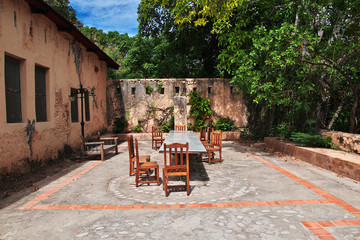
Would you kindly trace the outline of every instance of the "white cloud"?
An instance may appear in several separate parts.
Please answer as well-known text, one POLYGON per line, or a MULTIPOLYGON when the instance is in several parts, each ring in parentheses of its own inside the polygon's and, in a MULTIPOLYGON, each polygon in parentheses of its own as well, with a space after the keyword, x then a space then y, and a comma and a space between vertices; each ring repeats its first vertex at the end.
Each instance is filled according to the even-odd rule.
POLYGON ((137 32, 137 7, 141 0, 70 0, 70 5, 74 8, 77 13, 78 19, 83 22, 85 26, 96 27, 96 28, 104 30, 105 32, 110 31, 117 31, 120 33, 129 33, 129 35, 135 35, 137 32))

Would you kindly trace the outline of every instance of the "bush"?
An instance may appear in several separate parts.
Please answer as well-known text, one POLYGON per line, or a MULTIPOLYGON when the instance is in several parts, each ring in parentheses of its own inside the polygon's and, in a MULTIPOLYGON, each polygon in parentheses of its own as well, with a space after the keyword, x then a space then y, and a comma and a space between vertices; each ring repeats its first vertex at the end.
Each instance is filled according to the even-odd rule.
POLYGON ((304 146, 315 147, 321 147, 328 148, 332 148, 331 137, 324 138, 323 136, 317 134, 313 134, 298 132, 293 132, 290 138, 291 140, 304 146))
POLYGON ((234 121, 229 118, 219 118, 215 125, 214 126, 215 129, 225 131, 231 131, 234 127, 235 129, 234 121))
POLYGON ((136 125, 133 129, 133 131, 137 133, 141 132, 141 126, 140 125, 136 125))
POLYGON ((112 126, 113 126, 113 133, 119 133, 124 132, 124 131, 128 125, 128 123, 125 117, 121 117, 119 118, 115 118, 114 123, 112 126))
POLYGON ((171 129, 174 129, 174 116, 172 113, 171 116, 168 122, 164 122, 162 125, 162 131, 165 132, 170 132, 171 129))

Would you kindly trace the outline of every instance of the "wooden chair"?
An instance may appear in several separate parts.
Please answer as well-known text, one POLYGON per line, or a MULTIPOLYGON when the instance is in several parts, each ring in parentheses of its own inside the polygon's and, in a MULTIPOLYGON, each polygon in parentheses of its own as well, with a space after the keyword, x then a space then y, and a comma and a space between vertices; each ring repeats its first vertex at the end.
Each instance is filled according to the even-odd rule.
MULTIPOLYGON (((136 167, 135 169, 136 157, 134 147, 134 142, 133 137, 132 135, 128 135, 127 138, 128 143, 129 159, 130 166, 129 169, 129 174, 130 176, 134 174, 136 174, 136 167)), ((143 156, 139 156, 139 161, 142 162, 146 162, 150 161, 150 155, 145 155, 143 156)))
POLYGON ((175 127, 175 131, 186 131, 186 126, 184 125, 176 125, 175 127))
POLYGON ((181 189, 186 188, 187 194, 188 195, 190 194, 189 181, 189 147, 188 143, 184 144, 176 143, 170 144, 168 145, 164 143, 164 158, 163 181, 163 188, 165 192, 166 197, 168 196, 170 189, 181 189), (185 177, 185 185, 175 185, 169 186, 169 177, 185 177), (184 158, 185 155, 185 160, 184 158))
MULTIPOLYGON (((211 162, 218 162, 222 163, 222 131, 214 131, 212 134, 211 140, 211 144, 204 144, 205 149, 206 147, 208 158, 209 164, 211 164, 211 162), (218 152, 219 152, 219 159, 215 159, 215 153, 218 152)), ((203 155, 205 154, 201 154, 201 158, 203 161, 203 155)))
POLYGON ((207 133, 207 128, 205 127, 200 127, 200 137, 199 137, 201 142, 202 142, 206 141, 207 133))
POLYGON ((140 162, 138 147, 138 143, 137 139, 135 139, 136 157, 136 179, 135 177, 136 187, 140 186, 139 185, 139 183, 148 183, 146 184, 153 183, 157 183, 158 187, 160 185, 159 178, 159 166, 156 161, 150 161, 140 162), (155 175, 151 176, 151 169, 153 169, 155 173, 155 175))
POLYGON ((156 149, 157 150, 161 145, 163 143, 164 139, 162 136, 162 126, 153 126, 152 129, 152 149, 156 149), (160 143, 160 146, 159 145, 160 143))

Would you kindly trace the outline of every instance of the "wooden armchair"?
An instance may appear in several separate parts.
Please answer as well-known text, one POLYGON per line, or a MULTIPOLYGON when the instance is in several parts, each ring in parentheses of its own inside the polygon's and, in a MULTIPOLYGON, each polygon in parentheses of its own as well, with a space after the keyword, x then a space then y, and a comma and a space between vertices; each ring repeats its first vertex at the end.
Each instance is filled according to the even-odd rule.
POLYGON ((138 142, 136 138, 135 140, 136 154, 136 179, 135 177, 136 187, 140 186, 139 185, 139 183, 148 183, 146 184, 153 183, 157 183, 157 185, 160 185, 159 178, 159 166, 156 161, 145 161, 140 162, 140 158, 138 148, 138 142), (151 177, 151 169, 153 169, 156 175, 152 176, 151 177))
POLYGON ((153 126, 152 129, 152 149, 156 149, 157 150, 161 145, 163 143, 164 139, 162 135, 163 131, 162 133, 162 127, 160 126, 153 126), (160 143, 160 146, 159 145, 160 143))
MULTIPOLYGON (((130 166, 129 169, 129 174, 130 176, 134 174, 136 174, 136 169, 135 164, 137 160, 136 157, 135 153, 133 136, 132 135, 128 135, 127 138, 128 143, 129 159, 130 166)), ((138 156, 139 160, 139 162, 146 162, 150 161, 150 155, 145 155, 143 156, 138 156)))
POLYGON ((186 131, 186 126, 184 125, 176 125, 175 127, 175 131, 186 131))
POLYGON ((101 160, 104 161, 104 155, 109 152, 112 151, 116 153, 114 154, 118 154, 118 138, 116 137, 100 137, 100 140, 95 142, 86 141, 86 139, 83 143, 82 150, 83 156, 86 155, 99 155, 101 156, 101 160))
MULTIPOLYGON (((209 164, 211 164, 211 162, 218 162, 222 163, 222 131, 214 131, 212 134, 211 140, 211 144, 204 144, 205 149, 206 147, 208 158, 209 164), (215 159, 215 153, 218 152, 219 154, 219 158, 217 159, 215 159)), ((203 161, 203 155, 205 154, 201 154, 201 158, 203 161)))
POLYGON ((188 143, 185 144, 175 143, 167 145, 164 142, 164 158, 163 181, 163 188, 165 192, 167 198, 170 189, 180 189, 185 188, 188 196, 190 194, 189 181, 189 147, 188 143), (185 185, 175 185, 169 186, 169 177, 180 177, 185 178, 185 185), (185 155, 185 160, 184 158, 185 155))

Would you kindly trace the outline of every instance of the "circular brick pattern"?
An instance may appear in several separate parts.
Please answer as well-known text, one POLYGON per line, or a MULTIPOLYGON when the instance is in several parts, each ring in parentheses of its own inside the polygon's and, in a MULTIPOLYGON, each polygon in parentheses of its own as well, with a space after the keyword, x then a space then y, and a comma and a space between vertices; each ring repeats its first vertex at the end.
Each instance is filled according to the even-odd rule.
MULTIPOLYGON (((246 179, 238 179, 233 177, 239 173, 227 165, 226 169, 221 163, 209 165, 205 162, 203 163, 197 159, 192 159, 190 170, 190 195, 186 197, 186 190, 174 191, 170 191, 169 197, 165 197, 165 193, 163 189, 162 180, 162 167, 160 167, 160 187, 153 183, 148 185, 147 183, 136 188, 135 181, 135 176, 123 176, 113 179, 109 182, 109 191, 114 196, 122 200, 126 199, 132 202, 135 201, 144 204, 175 204, 198 203, 210 203, 221 202, 233 198, 238 199, 242 196, 250 192, 254 192, 256 188, 248 185, 246 179), (222 171, 218 170, 223 167, 222 171)), ((176 185, 182 185, 185 183, 176 179, 172 179, 170 182, 176 185)))

